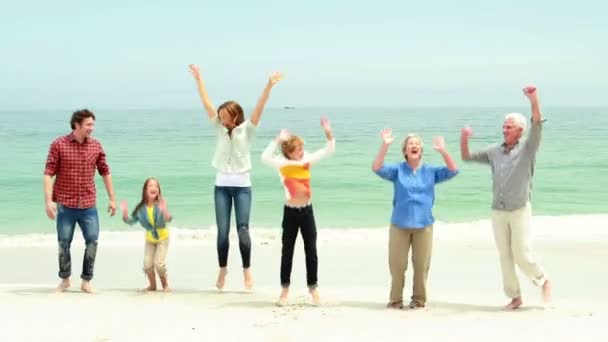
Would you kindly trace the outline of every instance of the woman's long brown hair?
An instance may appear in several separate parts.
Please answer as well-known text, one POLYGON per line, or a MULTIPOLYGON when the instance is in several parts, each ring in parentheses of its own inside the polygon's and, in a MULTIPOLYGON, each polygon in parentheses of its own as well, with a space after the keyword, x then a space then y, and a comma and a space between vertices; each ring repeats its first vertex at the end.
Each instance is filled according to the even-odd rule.
POLYGON ((233 101, 227 101, 218 107, 217 111, 218 115, 222 111, 226 112, 234 121, 234 126, 230 127, 226 127, 228 130, 228 134, 231 135, 232 130, 244 122, 244 112, 241 106, 237 102, 233 101))

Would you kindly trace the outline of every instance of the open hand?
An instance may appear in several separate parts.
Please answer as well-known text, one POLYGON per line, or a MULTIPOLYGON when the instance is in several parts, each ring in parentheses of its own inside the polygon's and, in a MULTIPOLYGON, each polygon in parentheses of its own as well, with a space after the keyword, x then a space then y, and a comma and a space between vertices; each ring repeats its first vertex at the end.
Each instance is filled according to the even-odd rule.
POLYGON ((128 211, 128 205, 126 200, 122 200, 120 203, 120 208, 124 218, 129 216, 128 211))
POLYGON ((329 132, 327 131, 331 131, 331 124, 329 120, 325 117, 322 117, 320 121, 321 127, 322 127, 324 131, 329 132))
POLYGON ((269 81, 268 81, 271 86, 273 86, 283 79, 283 74, 280 72, 273 72, 269 77, 269 81))
POLYGON ((445 150, 445 141, 443 137, 441 136, 437 136, 433 138, 433 141, 432 145, 434 149, 440 152, 445 150))
POLYGON ((281 129, 280 133, 279 131, 278 139, 281 143, 282 142, 289 140, 291 136, 291 134, 288 130, 284 129, 281 129))
POLYGON ((388 128, 386 128, 382 130, 380 134, 382 139, 385 144, 391 144, 394 140, 394 138, 392 134, 392 129, 388 128))
POLYGON ((167 202, 165 198, 163 197, 159 197, 158 202, 158 206, 161 211, 163 213, 167 211, 167 202))
POLYGON ((201 75, 199 66, 198 66, 194 64, 190 64, 189 67, 190 71, 194 78, 194 79, 199 80, 201 79, 201 75))

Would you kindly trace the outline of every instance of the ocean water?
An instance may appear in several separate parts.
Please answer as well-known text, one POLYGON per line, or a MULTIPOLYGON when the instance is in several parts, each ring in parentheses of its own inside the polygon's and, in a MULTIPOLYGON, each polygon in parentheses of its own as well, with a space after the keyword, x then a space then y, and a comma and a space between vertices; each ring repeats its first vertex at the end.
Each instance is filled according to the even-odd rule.
MULTIPOLYGON (((371 164, 380 145, 379 130, 390 126, 398 138, 389 151, 386 162, 401 160, 399 143, 407 133, 419 133, 426 144, 423 159, 426 163, 443 164, 440 156, 431 147, 432 136, 445 136, 448 149, 457 161, 461 172, 452 180, 437 186, 434 214, 437 220, 448 223, 460 223, 487 219, 490 213, 491 183, 489 166, 460 162, 458 141, 461 127, 470 124, 475 131, 470 146, 475 150, 502 141, 501 124, 505 113, 519 111, 528 116, 529 107, 516 106, 507 108, 300 108, 292 109, 270 108, 264 112, 252 149, 253 204, 251 227, 279 229, 282 216, 283 192, 276 172, 259 161, 261 152, 282 127, 304 138, 307 151, 323 147, 324 137, 318 120, 323 115, 331 119, 337 142, 335 155, 315 166, 312 171, 313 200, 318 228, 385 228, 391 213, 392 185, 373 174, 371 164)), ((91 108, 97 115, 95 135, 104 146, 112 172, 117 199, 126 199, 132 205, 139 200, 144 179, 151 176, 158 178, 174 218, 174 226, 184 229, 207 229, 214 226, 213 191, 215 171, 210 165, 215 144, 214 133, 202 109, 108 110, 91 108)), ((558 216, 608 213, 608 139, 608 108, 558 108, 544 107, 545 125, 534 178, 533 210, 535 215, 558 216)), ((55 137, 69 133, 70 111, 4 111, 0 113, 0 235, 54 233, 55 225, 45 216, 42 186, 42 174, 49 145, 55 137)), ((121 231, 138 229, 124 225, 118 215, 112 218, 104 212, 108 200, 101 178, 97 177, 98 201, 102 230, 121 231)))

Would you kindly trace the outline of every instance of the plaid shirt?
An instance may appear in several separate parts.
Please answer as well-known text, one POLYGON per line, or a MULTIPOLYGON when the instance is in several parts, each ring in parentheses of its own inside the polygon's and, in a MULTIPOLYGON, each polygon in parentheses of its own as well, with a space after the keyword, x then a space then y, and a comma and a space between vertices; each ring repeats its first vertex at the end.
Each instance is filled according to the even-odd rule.
POLYGON ((57 138, 50 146, 45 168, 44 174, 50 176, 55 176, 55 181, 53 186, 52 201, 71 208, 90 208, 95 206, 96 202, 96 191, 94 179, 96 167, 101 176, 105 176, 110 174, 110 169, 106 162, 106 156, 102 146, 98 141, 92 138, 86 139, 84 143, 78 143, 73 133, 57 138))

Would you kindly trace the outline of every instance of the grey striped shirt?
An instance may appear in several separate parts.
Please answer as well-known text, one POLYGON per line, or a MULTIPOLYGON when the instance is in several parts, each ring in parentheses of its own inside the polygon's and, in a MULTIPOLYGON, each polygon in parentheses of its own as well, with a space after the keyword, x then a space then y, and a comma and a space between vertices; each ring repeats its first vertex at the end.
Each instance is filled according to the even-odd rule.
POLYGON ((470 160, 490 165, 492 170, 493 189, 493 196, 492 209, 510 211, 523 208, 531 198, 532 192, 532 179, 534 171, 535 160, 535 156, 540 144, 542 129, 542 124, 532 122, 527 139, 523 142, 518 142, 511 150, 507 150, 505 144, 494 146, 482 151, 472 153, 470 160))

